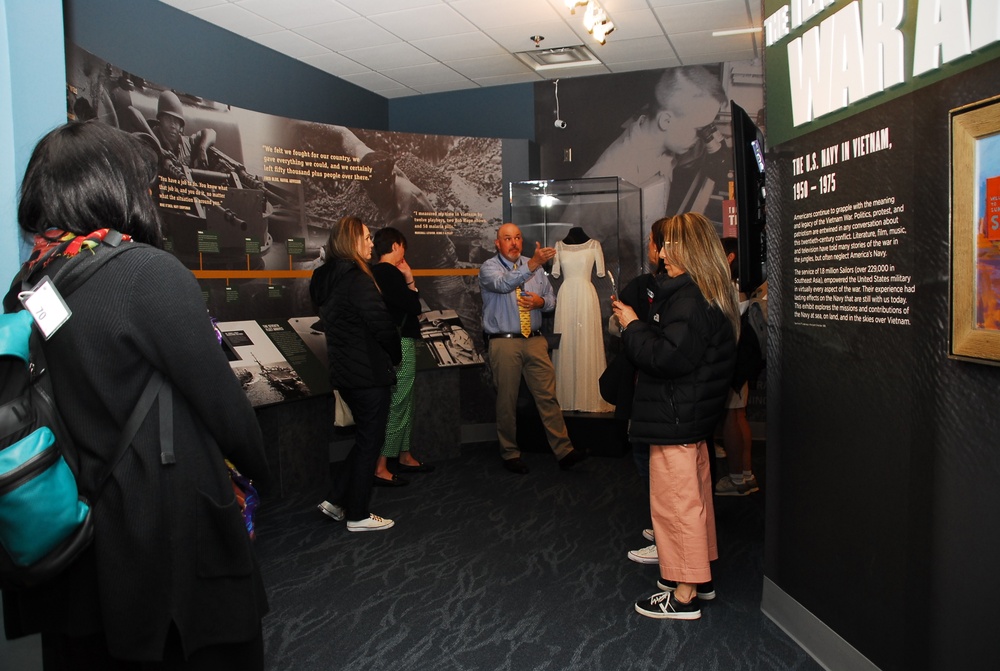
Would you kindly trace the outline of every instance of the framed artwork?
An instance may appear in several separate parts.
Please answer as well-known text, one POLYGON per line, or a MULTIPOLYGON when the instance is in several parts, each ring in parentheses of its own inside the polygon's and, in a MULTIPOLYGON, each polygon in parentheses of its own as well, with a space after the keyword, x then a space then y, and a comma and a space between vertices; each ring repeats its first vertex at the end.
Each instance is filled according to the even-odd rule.
POLYGON ((951 233, 952 250, 951 355, 985 363, 1000 364, 1000 96, 951 111, 952 189, 952 210, 951 233))

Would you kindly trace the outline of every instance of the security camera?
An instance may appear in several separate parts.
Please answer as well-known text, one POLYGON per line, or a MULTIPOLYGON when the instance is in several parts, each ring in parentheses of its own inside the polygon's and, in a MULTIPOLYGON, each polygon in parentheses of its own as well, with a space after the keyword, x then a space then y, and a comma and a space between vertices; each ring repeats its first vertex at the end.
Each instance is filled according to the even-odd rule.
POLYGON ((564 120, 560 119, 556 119, 554 123, 555 128, 564 129, 567 127, 567 123, 564 120))

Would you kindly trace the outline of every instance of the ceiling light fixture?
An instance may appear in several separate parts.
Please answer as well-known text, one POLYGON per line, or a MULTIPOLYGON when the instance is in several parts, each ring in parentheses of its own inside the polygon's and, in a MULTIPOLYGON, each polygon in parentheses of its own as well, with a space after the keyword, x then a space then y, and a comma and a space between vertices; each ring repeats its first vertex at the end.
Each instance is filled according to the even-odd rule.
POLYGON ((601 61, 588 49, 582 45, 551 48, 546 49, 534 48, 528 51, 514 52, 515 56, 535 71, 543 71, 582 66, 598 66, 602 65, 601 61))
POLYGON ((725 30, 714 31, 710 34, 714 37, 728 36, 737 35, 758 33, 762 32, 762 27, 756 27, 752 28, 725 30))
MULTIPOLYGON (((595 39, 600 44, 605 44, 607 35, 614 31, 615 27, 613 22, 608 15, 605 9, 595 0, 587 0, 583 18, 583 23, 584 27, 595 39)), ((565 0, 565 4, 570 9, 571 14, 575 14, 575 8, 577 5, 584 4, 584 0, 565 0)))
POLYGON ((602 45, 605 44, 607 35, 614 31, 615 27, 612 21, 609 19, 596 25, 592 31, 592 34, 598 43, 602 45))

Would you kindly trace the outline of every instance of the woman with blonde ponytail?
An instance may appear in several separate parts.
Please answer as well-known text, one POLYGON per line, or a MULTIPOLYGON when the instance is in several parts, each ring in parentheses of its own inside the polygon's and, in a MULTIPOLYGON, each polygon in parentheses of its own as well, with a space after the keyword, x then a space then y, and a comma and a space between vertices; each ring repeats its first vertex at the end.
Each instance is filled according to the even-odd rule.
POLYGON ((393 521, 370 513, 369 504, 373 482, 372 477, 384 439, 391 398, 391 388, 396 382, 395 366, 402 357, 399 333, 383 300, 368 263, 373 246, 372 237, 367 226, 357 217, 345 216, 334 225, 324 249, 327 262, 314 271, 310 284, 310 294, 325 330, 331 387, 338 391, 352 413, 356 425, 355 443, 342 467, 332 481, 328 497, 317 506, 323 514, 338 521, 346 520, 347 529, 354 532, 384 530, 393 526, 393 521))
POLYGON ((718 558, 707 439, 723 415, 734 366, 739 322, 738 304, 726 256, 713 224, 700 214, 688 213, 657 221, 659 256, 666 270, 655 278, 656 284, 647 320, 639 320, 634 310, 616 299, 612 305, 622 331, 624 352, 638 370, 629 431, 631 441, 650 443, 650 507, 661 577, 657 593, 634 604, 638 613, 655 618, 690 620, 701 618, 699 601, 716 598, 709 562, 718 558))

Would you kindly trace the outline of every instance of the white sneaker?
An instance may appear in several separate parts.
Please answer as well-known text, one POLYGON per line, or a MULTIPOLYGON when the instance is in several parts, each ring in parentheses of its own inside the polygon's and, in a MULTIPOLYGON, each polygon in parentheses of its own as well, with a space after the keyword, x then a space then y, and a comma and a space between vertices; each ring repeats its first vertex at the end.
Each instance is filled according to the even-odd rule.
POLYGON ((715 443, 714 448, 715 457, 718 459, 724 459, 727 457, 727 453, 722 445, 718 443, 715 443))
POLYGON ((318 510, 329 517, 339 522, 344 520, 346 513, 345 509, 341 506, 333 504, 327 501, 323 501, 316 506, 318 510))
POLYGON ((631 550, 627 553, 628 559, 641 564, 658 564, 658 555, 656 545, 653 544, 638 550, 631 550))
POLYGON ((371 513, 367 519, 355 521, 348 521, 346 525, 348 531, 355 532, 384 530, 388 529, 394 525, 394 521, 380 517, 371 513))
POLYGON ((648 528, 643 530, 642 534, 645 539, 653 543, 655 539, 654 534, 654 529, 648 528))

